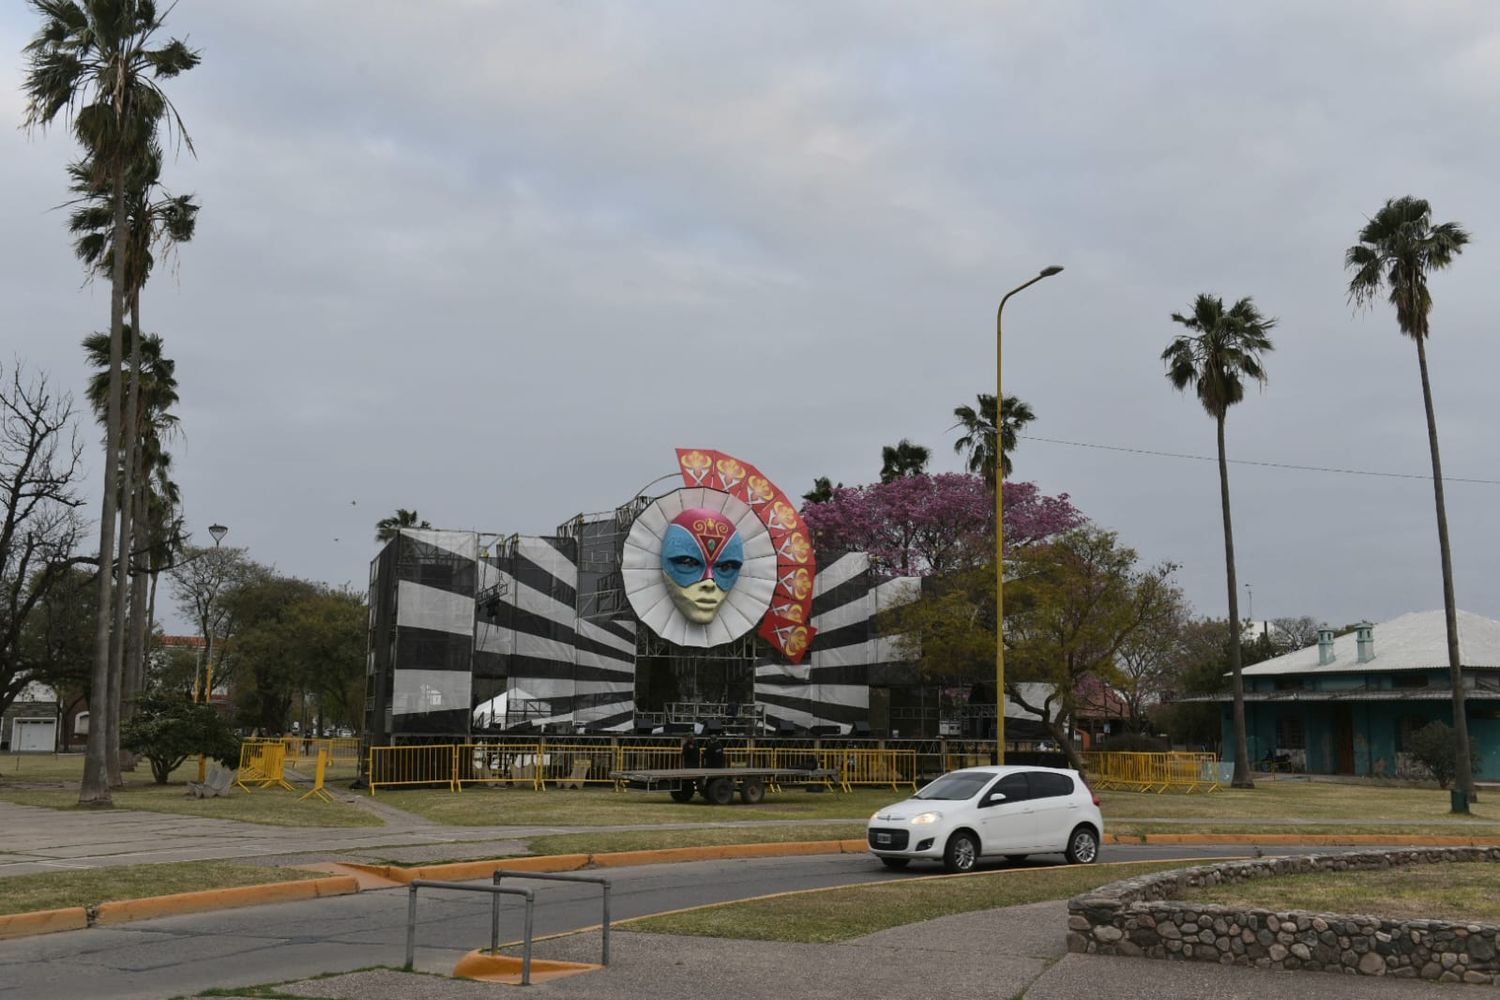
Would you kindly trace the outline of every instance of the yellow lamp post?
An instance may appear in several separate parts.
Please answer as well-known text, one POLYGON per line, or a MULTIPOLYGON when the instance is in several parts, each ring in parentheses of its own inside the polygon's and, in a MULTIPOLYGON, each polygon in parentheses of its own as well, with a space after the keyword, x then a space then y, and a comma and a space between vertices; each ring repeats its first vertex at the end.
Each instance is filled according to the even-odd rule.
POLYGON ((1003 629, 1004 623, 1003 600, 1003 492, 1001 486, 1002 475, 1003 375, 1002 320, 1004 307, 1010 297, 1041 280, 1059 273, 1064 269, 1060 266, 1053 265, 1045 268, 1034 277, 1006 293, 997 308, 996 323, 997 366, 995 427, 996 561, 996 674, 997 696, 996 747, 995 762, 1003 765, 1005 752, 1005 687, 1003 629))
MULTIPOLYGON (((213 670, 211 640, 206 638, 207 654, 204 666, 204 683, 201 702, 212 705, 213 670)), ((208 528, 217 549, 229 529, 224 525, 216 523, 208 528)), ((200 754, 198 765, 198 779, 200 783, 206 780, 206 755, 200 754)), ((199 702, 198 673, 195 669, 194 688, 194 701, 199 702)))

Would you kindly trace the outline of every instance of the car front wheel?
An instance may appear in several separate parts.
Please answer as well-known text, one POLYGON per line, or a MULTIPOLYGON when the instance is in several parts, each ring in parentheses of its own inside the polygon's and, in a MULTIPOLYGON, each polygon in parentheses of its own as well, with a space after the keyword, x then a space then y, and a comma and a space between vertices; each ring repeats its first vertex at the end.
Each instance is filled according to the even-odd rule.
POLYGON ((974 835, 961 830, 950 837, 944 853, 944 868, 951 873, 965 873, 974 870, 979 857, 979 845, 974 835))
POLYGON ((1099 850, 1099 843, 1097 835, 1089 826, 1079 826, 1071 833, 1065 855, 1067 861, 1071 864, 1091 864, 1097 862, 1099 850))

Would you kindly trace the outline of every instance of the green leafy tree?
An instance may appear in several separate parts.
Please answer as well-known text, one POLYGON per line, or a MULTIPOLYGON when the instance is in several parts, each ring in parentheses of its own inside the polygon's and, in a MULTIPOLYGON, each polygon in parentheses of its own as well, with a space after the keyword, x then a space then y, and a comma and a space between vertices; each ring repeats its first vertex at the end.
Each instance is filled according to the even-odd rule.
POLYGON ((396 537, 400 529, 407 528, 429 529, 433 526, 425 520, 420 519, 417 509, 407 510, 399 507, 394 515, 383 518, 376 522, 376 541, 381 544, 388 542, 396 537))
POLYGON ((120 371, 127 288, 127 188, 130 172, 144 159, 162 121, 169 116, 187 140, 159 82, 196 67, 201 57, 179 39, 156 45, 164 17, 152 0, 30 0, 42 23, 26 50, 28 64, 24 89, 28 99, 24 126, 44 129, 63 116, 85 154, 79 165, 92 190, 108 192, 113 219, 110 270, 110 385, 107 410, 106 457, 100 525, 96 658, 91 721, 80 799, 81 804, 111 805, 109 755, 116 705, 109 693, 119 691, 119 675, 112 670, 110 643, 113 601, 118 479, 114 449, 121 436, 122 408, 120 371))
POLYGON ((1246 381, 1267 382, 1261 356, 1274 349, 1268 333, 1277 324, 1274 319, 1262 316, 1250 298, 1242 298, 1226 311, 1221 297, 1199 293, 1189 314, 1172 313, 1171 319, 1193 333, 1176 336, 1162 354, 1168 380, 1179 392, 1191 389, 1216 425, 1230 631, 1230 666, 1233 679, 1235 757, 1232 784, 1239 789, 1254 787, 1247 747, 1234 547, 1225 441, 1225 425, 1228 409, 1243 399, 1246 381))
POLYGON ((1022 547, 1007 558, 1006 604, 1007 694, 1013 702, 1042 720, 1079 770, 1083 763, 1066 732, 1077 708, 1080 692, 1091 682, 1114 686, 1120 681, 1119 660, 1123 647, 1143 630, 1153 627, 1182 597, 1170 579, 1176 567, 1168 563, 1140 569, 1136 550, 1119 544, 1117 534, 1091 525, 1074 529, 1045 544, 1022 547))
POLYGON ((189 756, 204 755, 232 768, 238 761, 240 741, 229 728, 222 715, 210 704, 189 702, 176 698, 143 698, 137 716, 121 724, 122 747, 149 760, 155 783, 166 785, 170 776, 189 756))
MULTIPOLYGON (((960 406, 953 411, 958 422, 954 427, 965 432, 955 441, 954 452, 965 457, 968 472, 981 474, 987 485, 993 487, 995 480, 996 453, 995 448, 995 395, 982 393, 977 396, 978 407, 960 406)), ((1003 478, 1010 478, 1013 468, 1010 456, 1016 450, 1019 432, 1036 418, 1031 406, 1015 396, 1005 396, 1001 409, 1000 464, 1003 478)))
POLYGON ((1455 730, 1439 720, 1435 720, 1413 732, 1407 740, 1407 749, 1417 763, 1428 770, 1441 789, 1447 789, 1454 779, 1456 774, 1458 745, 1455 730))
POLYGON ((1372 302, 1382 289, 1389 288, 1388 299, 1395 308, 1399 330, 1415 342, 1425 412, 1432 469, 1452 695, 1456 763, 1455 786, 1472 800, 1474 792, 1470 743, 1468 734, 1451 551, 1445 506, 1438 435, 1426 351, 1433 302, 1428 283, 1428 273, 1449 267, 1469 241, 1469 235, 1454 221, 1434 225, 1429 202, 1408 196, 1389 200, 1360 231, 1357 244, 1346 250, 1345 267, 1353 272, 1348 289, 1351 301, 1362 307, 1372 302))
POLYGON ((883 446, 882 451, 882 466, 880 477, 882 483, 888 484, 900 478, 924 474, 930 458, 930 449, 904 438, 893 446, 883 446))

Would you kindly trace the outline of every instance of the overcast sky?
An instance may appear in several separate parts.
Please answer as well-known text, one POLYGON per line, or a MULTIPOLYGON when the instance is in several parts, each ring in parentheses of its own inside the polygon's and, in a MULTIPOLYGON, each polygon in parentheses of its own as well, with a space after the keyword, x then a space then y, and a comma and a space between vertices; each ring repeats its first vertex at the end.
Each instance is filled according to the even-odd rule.
MULTIPOLYGON (((377 519, 404 505, 441 527, 544 534, 576 512, 609 509, 673 466, 676 445, 721 448, 799 494, 820 474, 851 485, 875 478, 881 446, 906 436, 933 448, 936 470, 956 468, 952 408, 994 388, 993 311, 1000 295, 1050 263, 1067 268, 1006 307, 1006 389, 1034 405, 1036 436, 1117 447, 1213 456, 1213 421, 1165 381, 1159 356, 1197 292, 1249 296, 1278 320, 1267 388, 1230 412, 1230 458, 1423 475, 1430 470, 1415 351, 1384 304, 1357 316, 1346 302, 1342 253, 1387 197, 1415 194, 1475 236, 1456 266, 1435 278, 1430 358, 1446 474, 1500 481, 1494 384, 1500 231, 1500 5, 1481 2, 1318 2, 532 3, 260 0, 231 4, 181 0, 170 27, 204 51, 203 66, 168 85, 198 148, 168 166, 167 185, 202 201, 197 239, 145 291, 144 320, 178 361, 184 436, 173 448, 194 538, 220 520, 253 557, 293 575, 364 586, 377 519)), ((1239 578, 1252 586, 1255 617, 1309 614, 1336 624, 1442 606, 1430 481, 1232 466, 1239 578)), ((84 286, 59 214, 71 137, 0 128, 0 348, 82 392, 81 336, 108 325, 107 285, 84 286)), ((1152 561, 1171 560, 1199 613, 1224 615, 1223 544, 1214 464, 1026 440, 1014 456, 1017 477, 1063 493, 1152 561)), ((1459 607, 1500 618, 1500 485, 1449 484, 1459 607)), ((23 118, 21 51, 37 18, 14 1, 0 8, 0 123, 23 118)))

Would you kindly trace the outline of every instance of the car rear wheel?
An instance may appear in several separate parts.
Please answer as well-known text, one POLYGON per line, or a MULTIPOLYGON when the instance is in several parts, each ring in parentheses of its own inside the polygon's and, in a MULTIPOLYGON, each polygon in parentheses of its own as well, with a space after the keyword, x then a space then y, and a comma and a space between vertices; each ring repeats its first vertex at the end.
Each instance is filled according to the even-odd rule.
POLYGON ((1066 860, 1071 864, 1091 864, 1097 862, 1099 850, 1099 841, 1096 833, 1089 826, 1078 826, 1070 835, 1067 849, 1065 853, 1066 860))
POLYGON ((979 858, 979 846, 974 834, 961 830, 950 837, 944 852, 944 868, 951 873, 963 873, 973 871, 979 858))
POLYGON ((892 857, 883 857, 880 859, 887 868, 896 869, 903 869, 907 867, 910 861, 910 858, 892 857))

